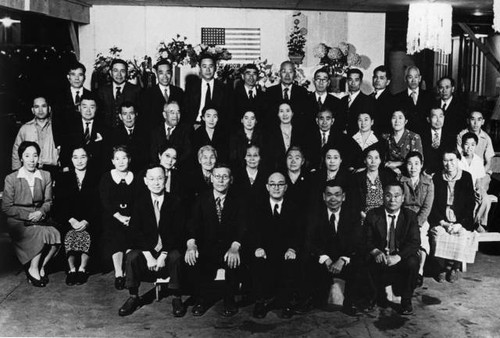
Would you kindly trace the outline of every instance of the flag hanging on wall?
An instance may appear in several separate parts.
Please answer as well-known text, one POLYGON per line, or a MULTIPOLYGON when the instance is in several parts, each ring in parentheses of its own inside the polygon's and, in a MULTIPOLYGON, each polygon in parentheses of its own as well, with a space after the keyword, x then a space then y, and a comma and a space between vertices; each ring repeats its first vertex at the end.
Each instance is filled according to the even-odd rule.
POLYGON ((232 59, 224 62, 231 63, 250 63, 261 57, 261 41, 260 28, 201 28, 201 43, 203 44, 220 46, 227 49, 232 55, 232 59))

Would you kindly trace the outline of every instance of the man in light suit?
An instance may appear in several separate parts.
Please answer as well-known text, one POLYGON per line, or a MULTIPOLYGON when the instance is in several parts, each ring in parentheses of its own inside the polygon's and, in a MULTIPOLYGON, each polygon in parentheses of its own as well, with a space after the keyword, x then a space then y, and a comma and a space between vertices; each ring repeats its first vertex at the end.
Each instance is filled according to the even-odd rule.
POLYGON ((411 300, 416 284, 419 265, 419 259, 417 255, 420 245, 420 238, 419 227, 416 213, 402 206, 404 199, 404 190, 400 182, 391 182, 384 189, 384 205, 369 211, 364 221, 365 237, 365 245, 368 256, 370 273, 375 289, 375 299, 379 306, 384 307, 388 305, 387 296, 385 292, 385 286, 392 283, 394 292, 402 297, 401 304, 401 314, 408 315, 414 313, 411 300))
POLYGON ((119 108, 122 102, 127 101, 131 101, 137 106, 139 106, 140 100, 140 87, 136 85, 132 84, 127 81, 128 73, 128 65, 123 59, 114 59, 111 64, 110 73, 112 80, 112 84, 106 85, 98 89, 98 94, 101 106, 99 119, 103 120, 106 125, 110 128, 119 125, 119 108))
POLYGON ((126 286, 129 291, 130 297, 119 310, 119 316, 131 315, 141 304, 141 300, 139 296, 139 287, 142 280, 152 282, 159 278, 165 278, 170 277, 168 288, 174 296, 172 303, 174 317, 182 317, 186 313, 186 309, 182 302, 180 288, 180 275, 181 257, 180 250, 182 243, 182 231, 184 219, 184 213, 177 198, 165 192, 165 171, 160 165, 152 165, 145 172, 144 182, 149 190, 143 192, 144 196, 135 203, 130 223, 130 250, 127 254, 126 261, 126 286))

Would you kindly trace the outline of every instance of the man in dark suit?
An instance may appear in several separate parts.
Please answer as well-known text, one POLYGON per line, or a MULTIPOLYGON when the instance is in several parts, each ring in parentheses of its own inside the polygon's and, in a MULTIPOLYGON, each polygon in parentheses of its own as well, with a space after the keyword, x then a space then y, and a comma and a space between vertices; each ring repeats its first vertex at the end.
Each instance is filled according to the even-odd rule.
POLYGON ((284 101, 289 101, 293 112, 295 121, 301 123, 307 114, 308 91, 304 88, 293 83, 296 75, 295 65, 290 61, 284 61, 280 66, 280 77, 281 83, 277 85, 269 87, 266 92, 267 107, 268 109, 266 116, 262 120, 266 129, 271 125, 278 123, 278 109, 280 104, 284 101))
POLYGON ((66 78, 67 77, 69 84, 54 97, 54 105, 52 113, 52 121, 53 125, 54 141, 57 147, 62 146, 70 123, 77 119, 80 115, 78 108, 82 97, 90 94, 90 91, 83 87, 85 80, 85 75, 86 69, 84 65, 78 62, 70 64, 66 78))
POLYGON ((373 129, 378 136, 384 133, 389 133, 392 131, 391 118, 396 105, 394 96, 390 92, 387 87, 388 87, 391 81, 391 73, 389 68, 384 65, 376 67, 373 73, 372 84, 375 90, 371 95, 375 101, 375 105, 373 111, 375 124, 373 129))
POLYGON ((350 315, 355 315, 358 309, 353 300, 360 297, 357 274, 361 271, 361 247, 362 237, 359 213, 347 205, 344 183, 340 180, 331 180, 326 183, 321 203, 315 203, 308 215, 306 235, 306 250, 309 255, 307 262, 306 271, 306 293, 313 294, 318 304, 326 304, 333 277, 346 280, 343 310, 350 315))
POLYGON ((452 134, 456 135, 463 129, 467 128, 467 115, 465 105, 455 93, 455 82, 453 78, 445 76, 440 79, 437 83, 439 96, 437 106, 443 110, 445 117, 444 129, 448 130, 452 134))
POLYGON ((232 116, 231 127, 239 127, 241 122, 240 122, 245 112, 252 111, 256 114, 257 121, 261 121, 261 119, 264 115, 266 107, 264 92, 257 86, 259 71, 255 64, 247 64, 242 67, 241 71, 243 83, 241 83, 236 87, 234 95, 234 112, 232 116))
POLYGON ((318 112, 323 111, 326 109, 334 113, 334 119, 336 114, 340 108, 340 100, 334 96, 328 94, 327 90, 330 86, 330 76, 328 70, 325 68, 321 68, 316 70, 314 74, 314 81, 315 91, 308 95, 309 99, 308 106, 307 110, 305 111, 307 123, 309 127, 314 128, 315 126, 315 120, 317 116, 318 112))
POLYGON ((184 213, 181 208, 179 200, 165 192, 165 171, 160 165, 152 165, 145 172, 144 182, 149 190, 135 203, 129 227, 130 231, 130 250, 126 257, 126 286, 129 291, 130 297, 119 310, 119 316, 131 315, 141 304, 141 300, 139 296, 139 288, 141 281, 153 282, 158 278, 165 278, 170 277, 168 287, 174 296, 172 303, 174 317, 182 317, 186 313, 186 309, 182 302, 180 288, 180 277, 181 257, 180 250, 182 243, 182 231, 184 219, 184 213))
POLYGON ((162 114, 165 103, 169 103, 175 101, 179 104, 181 109, 184 102, 184 92, 182 89, 171 84, 172 76, 172 65, 167 59, 163 59, 154 65, 154 67, 158 80, 158 84, 152 87, 146 89, 141 97, 141 119, 144 124, 148 126, 156 126, 164 122, 162 114))
POLYGON ((225 127, 230 123, 232 110, 232 101, 230 89, 220 81, 214 78, 216 70, 216 60, 210 55, 206 54, 199 57, 200 74, 199 72, 200 77, 186 82, 186 89, 185 94, 183 122, 195 126, 195 129, 201 125, 202 110, 206 105, 211 105, 218 111, 221 125, 225 127))
POLYGON ((338 130, 343 132, 345 131, 350 137, 358 131, 357 119, 359 112, 373 112, 374 102, 373 98, 361 92, 361 86, 363 79, 363 74, 361 70, 352 68, 347 73, 348 94, 341 99, 341 108, 334 127, 338 130))
POLYGON ((149 155, 147 151, 149 148, 149 140, 145 128, 140 122, 138 124, 138 113, 137 108, 131 101, 125 101, 120 106, 120 113, 119 117, 121 122, 119 126, 115 127, 111 132, 110 139, 110 146, 126 145, 130 153, 132 160, 130 164, 130 168, 136 175, 140 170, 144 169, 149 162, 149 155))
POLYGON ((451 149, 456 143, 456 134, 453 134, 444 127, 447 119, 442 109, 438 107, 431 109, 427 120, 429 125, 421 135, 424 160, 424 170, 429 174, 434 174, 442 169, 442 151, 446 149, 451 149))
POLYGON ((114 59, 111 64, 110 73, 112 80, 112 84, 105 85, 98 90, 101 108, 100 111, 100 119, 103 120, 106 125, 111 128, 119 125, 119 108, 121 103, 125 101, 131 101, 137 106, 139 106, 140 101, 140 87, 131 83, 127 82, 128 72, 128 65, 123 59, 114 59))
POLYGON ((392 284, 394 292, 402 297, 401 304, 401 313, 406 316, 413 313, 411 298, 416 285, 416 279, 418 274, 419 260, 417 253, 420 246, 420 238, 419 227, 416 213, 406 208, 401 208, 404 200, 404 191, 400 182, 394 182, 388 184, 384 189, 384 205, 369 211, 364 221, 365 237, 365 247, 368 253, 370 273, 376 291, 375 298, 379 306, 384 307, 388 305, 385 290, 386 285, 392 284))
POLYGON ((422 133, 426 126, 426 118, 434 102, 433 94, 420 88, 421 78, 422 80, 419 68, 415 66, 409 66, 405 72, 405 80, 407 85, 407 89, 395 95, 397 107, 406 111, 408 118, 407 129, 408 129, 418 134, 422 133))
POLYGON ((178 102, 165 103, 163 113, 164 123, 152 131, 150 142, 150 160, 157 161, 160 149, 166 144, 168 143, 174 146, 177 150, 178 168, 184 168, 190 164, 190 162, 192 151, 192 126, 179 122, 181 118, 181 114, 178 102))
POLYGON ((234 297, 239 285, 238 275, 242 265, 240 251, 245 233, 247 216, 243 202, 230 188, 232 180, 231 170, 227 165, 219 164, 214 167, 211 177, 213 188, 200 194, 196 200, 187 226, 188 238, 185 260, 188 265, 188 274, 190 282, 194 284, 195 305, 192 310, 194 316, 201 316, 206 312, 210 304, 209 297, 214 279, 217 275, 220 268, 225 269, 225 287, 223 316, 228 317, 234 316, 238 311, 234 297))
POLYGON ((299 248, 301 235, 299 229, 299 207, 289 198, 285 194, 287 186, 283 173, 275 172, 268 177, 266 186, 269 198, 260 199, 255 211, 254 228, 251 235, 253 240, 250 250, 253 254, 252 261, 252 267, 256 300, 253 316, 257 318, 264 318, 268 310, 265 300, 278 295, 278 304, 282 306, 282 318, 291 318, 293 314, 292 305, 292 300, 297 287, 296 278, 299 272, 296 259, 299 248))

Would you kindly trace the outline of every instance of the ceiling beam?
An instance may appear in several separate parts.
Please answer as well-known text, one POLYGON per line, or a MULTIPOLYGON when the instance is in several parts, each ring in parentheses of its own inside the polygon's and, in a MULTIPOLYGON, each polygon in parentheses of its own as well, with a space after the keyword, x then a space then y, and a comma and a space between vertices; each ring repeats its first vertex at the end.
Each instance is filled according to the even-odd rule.
POLYGON ((60 19, 76 22, 82 24, 86 24, 90 23, 90 16, 89 9, 90 5, 77 0, 46 0, 42 1, 38 0, 3 0, 0 7, 5 7, 10 9, 41 14, 60 19))

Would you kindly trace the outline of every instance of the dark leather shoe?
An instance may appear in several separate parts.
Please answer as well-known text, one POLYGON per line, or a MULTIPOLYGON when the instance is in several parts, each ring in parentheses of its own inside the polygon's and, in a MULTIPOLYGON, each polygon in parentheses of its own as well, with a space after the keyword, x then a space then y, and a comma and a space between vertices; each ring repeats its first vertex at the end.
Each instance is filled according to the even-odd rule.
POLYGON ((70 272, 72 271, 68 272, 66 278, 65 282, 68 286, 72 286, 76 284, 77 273, 75 272, 70 272))
POLYGON ((264 302, 260 301, 258 301, 257 303, 256 301, 253 311, 253 317, 259 319, 265 318, 266 314, 267 314, 267 310, 264 302))
POLYGON ((309 313, 313 308, 313 305, 312 298, 309 298, 304 301, 300 302, 296 307, 294 311, 295 313, 300 315, 309 313))
POLYGON ((227 317, 231 317, 238 313, 238 308, 234 299, 235 298, 226 298, 228 299, 224 299, 224 309, 222 315, 222 316, 227 317))
POLYGON ((457 281, 458 281, 459 277, 459 273, 457 269, 452 269, 446 273, 446 277, 445 277, 448 282, 453 283, 457 281))
POLYGON ((37 279, 32 276, 29 272, 30 271, 26 270, 26 274, 28 282, 35 287, 45 287, 46 285, 41 279, 37 279))
POLYGON ((122 307, 119 310, 119 315, 122 316, 126 316, 131 314, 140 306, 141 302, 139 297, 129 297, 122 307))
POLYGON ((88 280, 88 273, 85 271, 78 271, 77 274, 76 284, 79 285, 85 284, 88 280))
POLYGON ((351 302, 347 301, 347 303, 345 300, 342 308, 342 312, 349 316, 355 316, 357 315, 359 311, 357 307, 351 302))
POLYGON ((281 317, 285 319, 290 319, 293 315, 294 312, 292 306, 289 304, 287 304, 282 310, 282 312, 281 317))
POLYGON ((423 281, 424 279, 422 275, 420 274, 418 274, 416 281, 416 287, 422 287, 423 285, 423 281))
POLYGON ((193 306, 192 311, 193 316, 202 316, 208 309, 208 308, 204 302, 201 302, 199 301, 193 306))
POLYGON ((411 301, 411 299, 402 299, 401 302, 401 314, 404 315, 409 315, 413 314, 413 309, 411 301))
POLYGON ((186 308, 181 299, 182 298, 173 298, 172 303, 172 309, 174 317, 183 317, 186 313, 186 308))
POLYGON ((49 282, 49 278, 48 275, 41 276, 41 279, 40 279, 42 283, 44 283, 46 286, 49 282))
POLYGON ((114 284, 116 289, 119 290, 123 290, 125 287, 125 281, 126 281, 125 277, 115 277, 115 281, 114 284))

